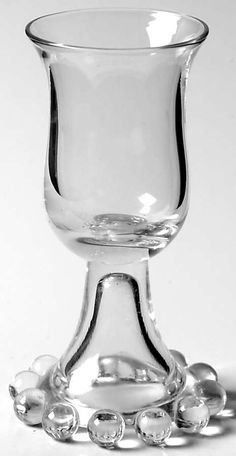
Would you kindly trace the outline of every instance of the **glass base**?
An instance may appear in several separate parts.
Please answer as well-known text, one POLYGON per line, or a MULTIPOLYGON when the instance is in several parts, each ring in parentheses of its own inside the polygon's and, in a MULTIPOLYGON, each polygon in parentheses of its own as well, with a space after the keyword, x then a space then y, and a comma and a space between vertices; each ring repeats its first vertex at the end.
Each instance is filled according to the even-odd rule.
POLYGON ((184 356, 176 350, 169 350, 165 345, 159 332, 150 296, 150 286, 148 278, 148 263, 146 258, 137 257, 135 262, 122 264, 90 262, 88 268, 84 301, 77 329, 68 348, 59 360, 49 355, 39 356, 33 363, 30 369, 17 374, 9 389, 10 394, 14 400, 14 409, 18 418, 27 425, 41 425, 47 434, 57 440, 63 441, 74 439, 79 429, 87 428, 90 439, 101 447, 110 448, 117 446, 128 428, 132 428, 144 444, 162 446, 167 443, 175 426, 183 433, 200 433, 207 425, 210 418, 223 410, 226 400, 226 393, 219 383, 216 371, 210 365, 198 363, 188 366, 184 356))
POLYGON ((115 410, 122 414, 129 422, 142 409, 154 406, 160 406, 172 402, 184 390, 186 376, 184 370, 178 364, 174 363, 172 371, 169 376, 165 379, 140 365, 140 367, 134 360, 119 356, 107 357, 102 357, 99 363, 100 367, 99 374, 89 389, 87 387, 85 378, 84 389, 80 391, 76 389, 74 384, 70 385, 67 378, 63 374, 60 368, 60 362, 55 367, 50 375, 50 389, 57 399, 69 401, 76 407, 79 412, 81 425, 86 426, 91 415, 97 410, 102 408, 115 410))
MULTIPOLYGON (((140 401, 142 394, 142 381, 140 385, 134 384, 134 389, 129 392, 122 389, 122 385, 116 383, 112 385, 99 385, 96 392, 92 392, 90 397, 91 403, 97 400, 98 408, 83 408, 75 399, 70 399, 67 389, 55 384, 60 377, 58 369, 59 364, 53 356, 43 355, 35 359, 30 369, 18 373, 9 387, 9 392, 14 401, 14 409, 17 417, 27 425, 41 425, 47 434, 59 441, 74 440, 79 444, 78 430, 86 427, 90 438, 93 442, 104 448, 110 448, 119 446, 119 442, 130 428, 134 430, 139 438, 147 445, 155 445, 160 446, 167 445, 172 433, 178 428, 178 432, 193 434, 201 432, 208 425, 210 418, 218 414, 222 414, 226 401, 226 394, 223 388, 218 382, 217 372, 210 365, 203 363, 198 363, 188 366, 183 355, 179 351, 171 350, 171 354, 175 359, 175 368, 169 380, 168 387, 169 394, 165 401, 156 398, 152 390, 153 384, 148 385, 147 378, 145 382, 145 388, 150 387, 150 402, 143 407, 140 401), (127 410, 125 404, 131 400, 135 410, 130 414, 127 410), (111 409, 107 401, 111 400, 111 404, 116 406, 111 409), (120 403, 124 390, 125 394, 120 403)), ((116 366, 121 361, 116 358, 116 366)))

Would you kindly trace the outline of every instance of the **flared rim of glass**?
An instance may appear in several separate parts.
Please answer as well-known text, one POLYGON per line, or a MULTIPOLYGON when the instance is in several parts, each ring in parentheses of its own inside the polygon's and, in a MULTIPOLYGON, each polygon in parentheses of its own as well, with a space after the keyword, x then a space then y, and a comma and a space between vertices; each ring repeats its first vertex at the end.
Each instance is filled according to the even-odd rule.
POLYGON ((110 51, 114 52, 121 51, 150 51, 155 50, 181 47, 198 44, 202 43, 206 38, 209 32, 209 27, 204 21, 194 16, 177 12, 151 8, 142 8, 120 7, 103 7, 99 8, 81 8, 56 12, 40 16, 34 19, 27 24, 25 28, 25 33, 35 44, 64 49, 102 51, 110 51), (124 47, 88 46, 50 40, 36 34, 32 30, 32 26, 39 21, 55 16, 65 16, 69 14, 92 12, 103 12, 114 12, 118 11, 123 12, 136 12, 159 13, 163 13, 183 19, 191 20, 202 26, 202 31, 191 39, 181 40, 176 42, 158 46, 154 45, 133 47, 124 47))

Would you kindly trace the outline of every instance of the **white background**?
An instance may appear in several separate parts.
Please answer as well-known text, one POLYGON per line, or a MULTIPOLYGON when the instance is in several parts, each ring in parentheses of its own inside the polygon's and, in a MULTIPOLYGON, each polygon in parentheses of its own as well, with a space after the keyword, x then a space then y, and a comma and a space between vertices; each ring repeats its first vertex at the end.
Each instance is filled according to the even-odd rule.
MULTIPOLYGON (((158 315, 159 327, 166 345, 184 352, 190 362, 207 361, 220 370, 234 363, 236 339, 235 333, 236 315, 235 307, 236 285, 235 274, 236 242, 235 237, 236 161, 235 144, 236 120, 235 116, 236 32, 235 26, 236 4, 235 0, 141 0, 129 1, 77 0, 0 0, 1 69, 0 74, 0 150, 1 156, 0 179, 1 234, 0 239, 0 362, 1 369, 0 404, 2 442, 5 456, 17 455, 63 454, 65 447, 50 441, 37 429, 36 433, 16 422, 7 390, 8 382, 16 372, 28 367, 35 356, 45 353, 60 355, 67 345, 74 331, 82 300, 86 264, 61 245, 49 228, 43 205, 43 177, 44 159, 47 142, 49 101, 46 74, 35 50, 24 34, 24 25, 37 16, 60 10, 94 6, 144 6, 177 11, 198 16, 207 22, 211 33, 197 55, 191 70, 187 94, 187 121, 186 130, 191 182, 191 198, 189 214, 181 233, 165 251, 150 262, 153 301, 158 315)), ((218 443, 213 439, 202 445, 200 450, 192 448, 195 454, 216 454, 216 448, 229 449, 226 455, 234 455, 231 451, 232 437, 223 437, 218 443)), ((67 447, 66 451, 84 456, 92 451, 89 445, 67 447)), ((93 449, 94 454, 100 454, 100 449, 93 449)), ((169 454, 167 449, 161 451, 162 455, 169 454)))

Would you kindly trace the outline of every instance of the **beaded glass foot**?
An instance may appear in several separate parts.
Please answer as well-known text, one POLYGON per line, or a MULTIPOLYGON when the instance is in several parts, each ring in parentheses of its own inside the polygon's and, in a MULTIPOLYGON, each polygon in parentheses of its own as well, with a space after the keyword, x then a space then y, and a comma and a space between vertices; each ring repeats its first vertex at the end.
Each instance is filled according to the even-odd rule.
MULTIPOLYGON (((185 433, 192 434, 200 433, 208 425, 210 418, 223 411, 226 401, 226 393, 224 389, 218 382, 217 372, 209 364, 201 363, 188 366, 184 356, 176 350, 171 350, 172 355, 183 365, 186 372, 186 383, 182 393, 171 403, 158 408, 154 405, 137 412, 131 421, 124 413, 124 416, 116 410, 102 409, 98 410, 90 416, 87 425, 88 434, 92 442, 107 449, 116 447, 125 434, 126 428, 132 427, 140 439, 147 445, 163 446, 167 444, 174 426, 185 433)), ((80 417, 76 406, 71 403, 57 399, 50 387, 50 381, 56 361, 54 356, 44 355, 39 357, 34 361, 30 370, 26 370, 16 374, 15 378, 9 387, 10 396, 14 401, 14 410, 17 417, 25 424, 33 426, 41 424, 44 431, 51 437, 59 441, 72 440, 80 429, 80 417), (34 367, 37 372, 33 371, 34 367)))

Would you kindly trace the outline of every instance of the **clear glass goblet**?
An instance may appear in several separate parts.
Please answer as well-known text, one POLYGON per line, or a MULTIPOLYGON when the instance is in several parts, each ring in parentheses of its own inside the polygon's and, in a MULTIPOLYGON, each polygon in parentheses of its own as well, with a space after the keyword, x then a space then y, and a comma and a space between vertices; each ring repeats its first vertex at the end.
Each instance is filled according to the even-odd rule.
POLYGON ((183 388, 185 375, 164 344, 159 333, 151 301, 148 273, 148 259, 166 247, 179 231, 186 217, 188 205, 188 175, 184 141, 185 89, 192 60, 208 33, 208 26, 197 18, 152 9, 107 8, 69 11, 45 16, 34 20, 26 26, 26 32, 37 48, 47 70, 51 97, 49 142, 45 170, 45 204, 52 226, 64 244, 88 262, 84 299, 79 322, 72 341, 51 374, 51 389, 54 394, 76 405, 82 422, 86 423, 93 412, 101 408, 116 410, 131 420, 136 412, 146 407, 157 406, 173 401, 183 388))

